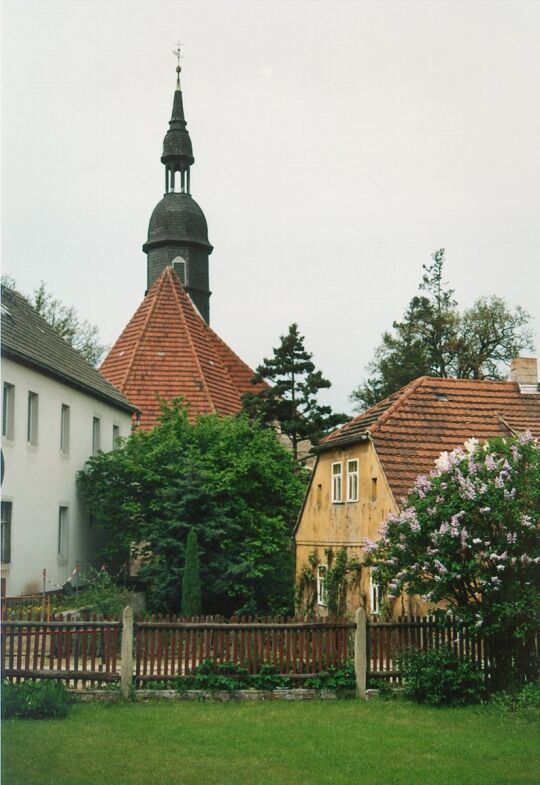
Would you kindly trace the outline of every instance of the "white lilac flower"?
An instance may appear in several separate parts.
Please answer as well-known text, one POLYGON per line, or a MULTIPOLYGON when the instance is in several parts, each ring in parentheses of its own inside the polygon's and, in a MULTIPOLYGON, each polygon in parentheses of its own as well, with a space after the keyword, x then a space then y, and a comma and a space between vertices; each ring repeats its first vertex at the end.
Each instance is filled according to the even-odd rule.
POLYGON ((512 488, 509 492, 507 489, 504 489, 504 498, 508 500, 514 498, 516 493, 516 489, 512 488))
POLYGON ((522 444, 526 444, 532 441, 533 441, 533 436, 531 431, 527 430, 520 436, 519 441, 522 444))
POLYGON ((464 442, 464 447, 466 452, 471 456, 477 449, 479 444, 479 440, 477 438, 471 437, 464 442))
POLYGON ((479 538, 477 537, 472 540, 473 544, 479 544, 483 541, 479 538))
POLYGON ((448 571, 446 567, 437 559, 434 560, 434 565, 437 570, 441 575, 445 575, 448 571))
POLYGON ((491 512, 491 508, 488 506, 487 506, 479 509, 479 512, 483 514, 487 514, 487 513, 491 512))
POLYGON ((498 565, 497 565, 496 569, 500 571, 504 571, 506 569, 505 565, 500 564, 498 565))

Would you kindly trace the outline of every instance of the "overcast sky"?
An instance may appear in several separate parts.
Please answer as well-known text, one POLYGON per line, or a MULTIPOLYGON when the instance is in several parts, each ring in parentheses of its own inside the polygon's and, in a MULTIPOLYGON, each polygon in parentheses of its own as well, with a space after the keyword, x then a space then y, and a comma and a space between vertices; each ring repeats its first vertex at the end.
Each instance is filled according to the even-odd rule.
POLYGON ((21 291, 30 292, 43 278, 53 292, 100 328, 102 339, 112 344, 142 300, 146 282, 146 257, 142 251, 151 211, 163 194, 162 140, 170 118, 175 80, 174 42, 182 41, 184 105, 196 161, 192 169, 192 195, 206 214, 213 251, 210 261, 212 326, 252 368, 269 354, 291 322, 297 321, 317 364, 334 384, 327 398, 336 409, 351 411, 348 395, 361 380, 382 333, 405 309, 434 250, 447 248, 446 275, 463 307, 484 295, 497 294, 526 308, 540 324, 540 142, 540 2, 264 2, 191 2, 156 0, 3 0, 3 171, 2 248, 3 272, 14 276, 21 291))

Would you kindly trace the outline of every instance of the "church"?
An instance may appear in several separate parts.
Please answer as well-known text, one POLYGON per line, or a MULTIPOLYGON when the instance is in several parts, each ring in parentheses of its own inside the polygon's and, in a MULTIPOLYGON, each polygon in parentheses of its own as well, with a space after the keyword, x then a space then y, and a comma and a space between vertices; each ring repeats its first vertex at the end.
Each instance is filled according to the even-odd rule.
POLYGON ((136 426, 146 429, 154 428, 160 413, 160 401, 182 397, 188 406, 191 420, 202 414, 234 415, 242 410, 241 395, 266 386, 250 384, 254 373, 210 327, 209 257, 213 249, 209 241, 207 223, 203 212, 191 195, 191 167, 194 162, 192 145, 185 118, 179 64, 171 119, 164 139, 161 160, 165 170, 165 194, 150 216, 147 239, 142 248, 147 258, 147 289, 144 299, 109 352, 100 369, 102 375, 140 409, 136 426))

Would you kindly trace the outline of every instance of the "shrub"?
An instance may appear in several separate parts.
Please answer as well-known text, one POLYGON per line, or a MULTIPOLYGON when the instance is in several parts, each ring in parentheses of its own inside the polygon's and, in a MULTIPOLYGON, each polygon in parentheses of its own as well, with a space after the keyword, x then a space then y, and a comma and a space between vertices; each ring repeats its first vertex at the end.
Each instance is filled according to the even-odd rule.
POLYGON ((398 666, 401 670, 404 678, 404 694, 418 702, 433 706, 462 706, 480 702, 485 694, 485 683, 483 673, 470 661, 457 655, 448 647, 426 651, 411 649, 404 651, 398 658, 398 666))
POLYGON ((30 718, 34 719, 49 718, 62 718, 68 715, 69 707, 69 695, 63 683, 52 681, 26 681, 20 684, 4 683, 2 690, 2 718, 30 718))
POLYGON ((321 672, 315 676, 305 680, 304 685, 307 689, 326 690, 333 690, 337 692, 344 692, 356 689, 356 677, 353 663, 349 662, 342 668, 331 666, 325 671, 321 672))
POLYGON ((501 710, 515 712, 527 718, 534 719, 540 719, 540 681, 527 683, 519 692, 501 692, 497 693, 493 696, 492 703, 501 710))

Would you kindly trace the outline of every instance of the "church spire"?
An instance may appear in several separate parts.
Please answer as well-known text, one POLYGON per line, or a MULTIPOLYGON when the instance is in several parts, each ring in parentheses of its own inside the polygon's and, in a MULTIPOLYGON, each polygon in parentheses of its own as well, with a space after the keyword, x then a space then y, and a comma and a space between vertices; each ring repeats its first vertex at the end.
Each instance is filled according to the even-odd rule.
POLYGON ((147 239, 142 248, 147 255, 147 291, 167 267, 173 267, 181 283, 205 321, 209 323, 210 312, 209 257, 213 249, 208 239, 208 229, 203 211, 191 196, 190 187, 190 168, 194 161, 190 137, 186 127, 180 81, 180 48, 174 52, 178 59, 176 86, 169 128, 164 139, 161 160, 165 167, 165 194, 152 213, 149 224, 147 239))
POLYGON ((168 129, 163 142, 163 153, 160 160, 165 166, 165 194, 178 190, 182 193, 190 193, 190 168, 194 161, 191 140, 186 125, 180 79, 181 68, 180 63, 180 45, 174 52, 178 59, 176 69, 177 77, 171 118, 168 129))

